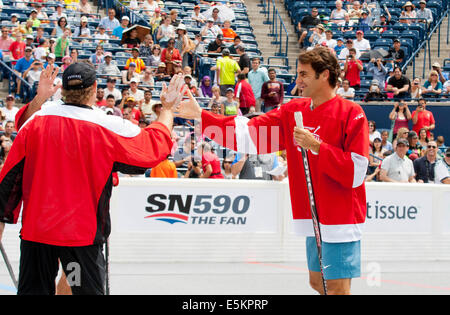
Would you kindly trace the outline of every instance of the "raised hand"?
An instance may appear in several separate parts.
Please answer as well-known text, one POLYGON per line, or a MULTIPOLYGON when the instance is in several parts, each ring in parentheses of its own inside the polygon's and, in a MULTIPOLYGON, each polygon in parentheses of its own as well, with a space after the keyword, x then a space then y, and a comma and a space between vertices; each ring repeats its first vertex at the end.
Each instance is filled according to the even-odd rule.
POLYGON ((46 69, 44 69, 41 73, 36 96, 37 97, 42 100, 45 101, 55 94, 57 90, 61 87, 61 84, 54 86, 54 81, 59 73, 60 68, 53 65, 48 65, 46 69))
POLYGON ((192 94, 190 90, 187 90, 187 93, 188 99, 182 101, 179 106, 176 107, 175 112, 175 116, 180 117, 186 119, 194 119, 199 120, 201 119, 202 109, 192 94))
POLYGON ((180 103, 183 97, 187 90, 187 86, 185 85, 184 78, 183 74, 175 74, 171 80, 168 87, 163 83, 162 91, 160 96, 162 105, 164 109, 170 110, 174 110, 180 103))

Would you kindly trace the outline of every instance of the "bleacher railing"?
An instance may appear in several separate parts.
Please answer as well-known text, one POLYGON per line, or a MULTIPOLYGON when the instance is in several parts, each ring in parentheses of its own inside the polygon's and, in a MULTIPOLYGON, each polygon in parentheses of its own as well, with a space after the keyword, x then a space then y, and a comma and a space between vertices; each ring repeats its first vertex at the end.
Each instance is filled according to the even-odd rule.
MULTIPOLYGON (((289 35, 287 29, 283 20, 280 15, 278 10, 276 7, 274 0, 261 0, 261 4, 260 6, 264 9, 260 12, 265 15, 266 21, 263 23, 269 25, 270 32, 268 36, 274 37, 274 39, 271 43, 278 46, 277 50, 279 51, 274 54, 280 57, 288 57, 288 43, 289 35)), ((286 65, 288 65, 288 59, 286 59, 286 65)))

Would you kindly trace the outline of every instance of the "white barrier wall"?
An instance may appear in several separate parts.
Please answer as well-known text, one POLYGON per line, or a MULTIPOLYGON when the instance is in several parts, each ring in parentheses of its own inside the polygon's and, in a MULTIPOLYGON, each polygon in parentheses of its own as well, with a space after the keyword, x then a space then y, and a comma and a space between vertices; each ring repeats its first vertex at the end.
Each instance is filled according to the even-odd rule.
MULTIPOLYGON (((257 261, 305 261, 305 239, 292 234, 289 192, 287 183, 261 181, 229 180, 150 179, 140 178, 121 178, 119 187, 114 188, 111 202, 112 232, 110 241, 112 262, 184 262, 205 261, 228 262, 257 261)), ((362 260, 378 261, 389 260, 450 260, 450 185, 367 183, 368 213, 362 245, 362 260)), ((7 225, 3 242, 12 260, 17 261, 19 252, 18 226, 7 225)))

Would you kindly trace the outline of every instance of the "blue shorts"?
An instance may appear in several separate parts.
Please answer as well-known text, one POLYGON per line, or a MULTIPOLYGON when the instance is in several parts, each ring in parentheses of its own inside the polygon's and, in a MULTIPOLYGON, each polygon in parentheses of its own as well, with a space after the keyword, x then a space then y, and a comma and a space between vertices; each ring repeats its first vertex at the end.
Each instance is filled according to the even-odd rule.
MULTIPOLYGON (((324 276, 325 280, 340 279, 348 279, 360 277, 361 273, 361 268, 360 241, 354 241, 356 242, 336 243, 330 243, 322 242, 322 259, 324 276)), ((310 271, 317 272, 321 272, 320 268, 315 237, 306 237, 306 248, 308 268, 310 271)))

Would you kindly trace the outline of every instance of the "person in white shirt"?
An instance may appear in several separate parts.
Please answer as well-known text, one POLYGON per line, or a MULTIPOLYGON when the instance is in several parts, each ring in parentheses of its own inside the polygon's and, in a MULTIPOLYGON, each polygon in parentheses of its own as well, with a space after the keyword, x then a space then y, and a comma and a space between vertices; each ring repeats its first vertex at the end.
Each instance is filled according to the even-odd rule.
POLYGON ((399 139, 396 146, 395 153, 385 158, 382 162, 381 166, 380 177, 381 181, 385 182, 410 183, 416 183, 413 162, 406 156, 409 146, 409 142, 405 139, 399 139))
POLYGON ((50 17, 50 18, 56 26, 58 20, 62 17, 66 18, 67 20, 67 15, 63 12, 64 10, 64 5, 62 4, 58 4, 56 8, 56 12, 53 13, 50 17))
POLYGON ((19 110, 19 108, 15 106, 15 99, 13 95, 8 95, 6 98, 5 107, 1 108, 1 112, 4 114, 1 116, 5 116, 5 121, 15 121, 15 116, 16 114, 19 110))
POLYGON ((106 99, 108 95, 113 95, 115 100, 119 102, 122 98, 122 93, 116 88, 115 87, 116 83, 116 79, 112 77, 111 77, 107 79, 106 87, 104 90, 104 96, 106 99))
POLYGON ((335 3, 336 9, 334 9, 331 13, 330 18, 331 22, 340 26, 346 23, 344 18, 347 12, 343 7, 342 1, 338 0, 335 3))
POLYGON ((143 2, 142 6, 142 10, 144 10, 144 13, 150 17, 151 17, 154 15, 155 9, 159 7, 158 3, 156 1, 152 0, 147 0, 143 2))
POLYGON ((29 69, 28 69, 24 72, 23 77, 32 85, 36 82, 38 82, 40 78, 40 75, 43 69, 43 64, 39 60, 35 60, 32 64, 29 69))
POLYGON ((94 35, 95 41, 96 44, 108 42, 108 39, 110 39, 109 35, 107 34, 104 26, 100 25, 99 26, 99 32, 94 35))
POLYGON ((138 85, 140 81, 138 77, 133 77, 130 81, 130 83, 129 96, 134 98, 137 103, 138 101, 138 103, 144 99, 144 93, 143 91, 138 89, 138 85))
POLYGON ((336 94, 344 98, 349 99, 353 99, 355 95, 355 91, 354 88, 352 88, 351 89, 349 80, 344 80, 341 87, 337 89, 336 94))
MULTIPOLYGON (((347 39, 346 43, 346 47, 342 49, 340 55, 339 53, 338 59, 343 60, 345 60, 349 54, 349 50, 350 48, 354 48, 353 42, 353 40, 351 39, 347 39)), ((359 50, 360 49, 356 49, 356 59, 359 59, 361 54, 359 50)))
POLYGON ((89 5, 88 0, 81 0, 78 5, 78 10, 83 13, 88 14, 92 13, 92 8, 90 4, 89 5))
POLYGON ((333 34, 332 30, 328 29, 325 32, 325 38, 322 42, 322 43, 326 43, 327 47, 334 49, 334 48, 337 44, 337 42, 336 40, 332 38, 333 34))
POLYGON ((356 40, 353 41, 353 47, 357 49, 361 52, 361 51, 366 52, 370 50, 371 48, 370 42, 366 39, 364 37, 364 32, 360 30, 359 29, 356 33, 356 40))
POLYGON ((219 26, 218 26, 214 24, 214 20, 212 18, 208 18, 207 23, 202 29, 200 33, 203 37, 207 37, 205 39, 206 44, 217 38, 217 35, 222 34, 223 36, 223 33, 219 26))
POLYGON ((207 19, 206 18, 203 14, 200 13, 201 9, 200 6, 196 5, 194 8, 194 11, 192 12, 191 19, 197 22, 197 26, 203 26, 206 22, 207 19))

